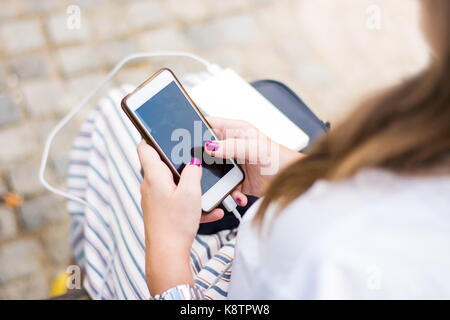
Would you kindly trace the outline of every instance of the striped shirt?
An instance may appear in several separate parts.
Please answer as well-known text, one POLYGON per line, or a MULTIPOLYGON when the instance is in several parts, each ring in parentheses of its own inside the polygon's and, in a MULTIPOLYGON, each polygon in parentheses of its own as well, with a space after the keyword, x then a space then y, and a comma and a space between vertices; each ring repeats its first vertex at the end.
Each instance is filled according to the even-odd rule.
MULTIPOLYGON (((68 202, 68 208, 72 217, 71 230, 73 251, 76 262, 82 269, 85 276, 83 285, 92 298, 105 299, 146 299, 150 297, 145 278, 145 254, 143 214, 140 205, 140 184, 142 180, 141 169, 136 150, 136 146, 142 138, 121 110, 120 103, 123 97, 131 90, 127 87, 111 90, 99 103, 84 122, 74 143, 70 158, 68 183, 67 187, 69 192, 91 204, 95 211, 73 201, 68 202)), ((211 235, 198 235, 195 239, 190 254, 192 271, 196 284, 205 289, 205 298, 210 299, 226 299, 231 273, 231 265, 234 253, 236 230, 227 230, 211 235)))

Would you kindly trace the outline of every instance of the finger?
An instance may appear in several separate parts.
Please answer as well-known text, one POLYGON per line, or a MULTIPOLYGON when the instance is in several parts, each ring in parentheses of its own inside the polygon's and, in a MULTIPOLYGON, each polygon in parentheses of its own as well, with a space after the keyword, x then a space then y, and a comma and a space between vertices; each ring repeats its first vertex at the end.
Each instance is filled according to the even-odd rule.
POLYGON ((242 160, 247 162, 251 162, 258 163, 259 156, 258 153, 258 140, 250 139, 225 139, 227 140, 215 141, 207 141, 205 144, 205 151, 210 155, 214 157, 228 159, 232 158, 233 159, 242 160))
POLYGON ((200 183, 202 174, 201 161, 197 158, 192 158, 189 164, 185 166, 181 174, 177 189, 184 190, 189 190, 190 194, 197 194, 201 196, 201 185, 200 183))
POLYGON ((248 203, 248 199, 247 196, 240 191, 238 190, 234 190, 231 195, 232 197, 235 201, 237 205, 241 207, 245 207, 248 203))
POLYGON ((245 121, 240 120, 230 119, 215 117, 207 117, 206 119, 213 129, 217 135, 219 135, 221 139, 237 138, 254 137, 258 134, 258 130, 254 126, 249 123, 245 121))
POLYGON ((161 159, 159 155, 154 148, 149 145, 143 140, 138 144, 137 151, 138 155, 142 168, 144 172, 144 179, 151 184, 165 185, 168 186, 175 187, 172 173, 165 163, 161 159))
POLYGON ((224 216, 224 211, 221 209, 217 208, 215 209, 209 213, 201 216, 200 224, 201 223, 209 223, 217 221, 223 218, 224 216))

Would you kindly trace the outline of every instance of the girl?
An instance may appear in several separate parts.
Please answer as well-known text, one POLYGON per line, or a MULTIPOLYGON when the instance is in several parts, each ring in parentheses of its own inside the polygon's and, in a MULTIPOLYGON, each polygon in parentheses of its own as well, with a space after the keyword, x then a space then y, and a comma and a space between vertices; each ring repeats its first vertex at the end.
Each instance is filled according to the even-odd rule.
POLYGON ((207 216, 201 217, 200 160, 194 159, 183 171, 179 184, 175 185, 170 171, 151 147, 141 141, 138 147, 140 165, 133 148, 140 137, 118 110, 123 92, 112 93, 86 122, 82 133, 75 143, 69 185, 77 196, 82 196, 96 208, 95 212, 73 203, 68 207, 73 215, 73 242, 77 263, 83 267, 85 275, 84 285, 91 296, 99 298, 138 299, 293 299, 450 298, 450 67, 450 2, 446 0, 422 0, 424 32, 433 50, 432 61, 427 69, 406 82, 363 104, 345 121, 317 143, 309 155, 303 156, 279 146, 279 158, 273 159, 269 153, 261 155, 250 149, 267 150, 267 141, 246 133, 257 130, 244 122, 222 119, 208 119, 222 140, 204 145, 212 156, 244 160, 246 180, 232 195, 242 207, 247 204, 246 194, 262 198, 247 211, 238 230, 223 231, 209 236, 196 235, 200 223, 221 219, 223 212, 218 208, 207 216), (273 176, 262 176, 261 171, 268 159, 277 160, 282 172, 273 176), (140 173, 141 165, 145 173, 143 181, 140 173))

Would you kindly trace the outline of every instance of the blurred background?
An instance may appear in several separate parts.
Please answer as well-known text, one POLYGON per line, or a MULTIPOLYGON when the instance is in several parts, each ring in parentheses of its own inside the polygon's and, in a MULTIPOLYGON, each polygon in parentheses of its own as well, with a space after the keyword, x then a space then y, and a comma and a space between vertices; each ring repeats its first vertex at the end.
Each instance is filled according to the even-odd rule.
MULTIPOLYGON (((139 51, 184 50, 198 54, 211 61, 232 68, 248 80, 273 79, 282 81, 298 93, 321 118, 335 124, 345 117, 365 96, 399 81, 423 68, 428 61, 428 51, 419 29, 420 12, 417 0, 126 0, 0 0, 0 196, 0 299, 38 299, 50 296, 52 281, 72 263, 69 239, 70 218, 66 212, 64 200, 45 191, 38 181, 38 168, 44 140, 52 126, 102 79, 112 66, 127 54, 139 51)), ((188 59, 176 58, 157 59, 132 65, 119 74, 116 83, 139 84, 161 67, 170 67, 179 75, 202 70, 202 66, 188 59)), ((53 148, 47 176, 55 185, 64 186, 70 146, 82 119, 82 114, 58 137, 53 148)))

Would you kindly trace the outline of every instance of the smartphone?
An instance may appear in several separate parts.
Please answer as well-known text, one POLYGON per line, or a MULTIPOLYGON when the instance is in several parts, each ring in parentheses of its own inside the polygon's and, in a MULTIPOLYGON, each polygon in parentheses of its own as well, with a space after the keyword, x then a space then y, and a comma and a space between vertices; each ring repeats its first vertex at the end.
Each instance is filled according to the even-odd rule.
POLYGON ((145 140, 156 149, 161 158, 172 171, 175 183, 178 183, 181 171, 194 156, 202 161, 202 177, 201 181, 202 197, 202 209, 206 214, 217 207, 244 179, 244 174, 240 167, 231 159, 220 159, 209 156, 204 150, 204 143, 209 140, 217 140, 217 137, 208 123, 179 81, 171 70, 166 68, 160 70, 132 92, 123 98, 121 105, 124 111, 145 140))

